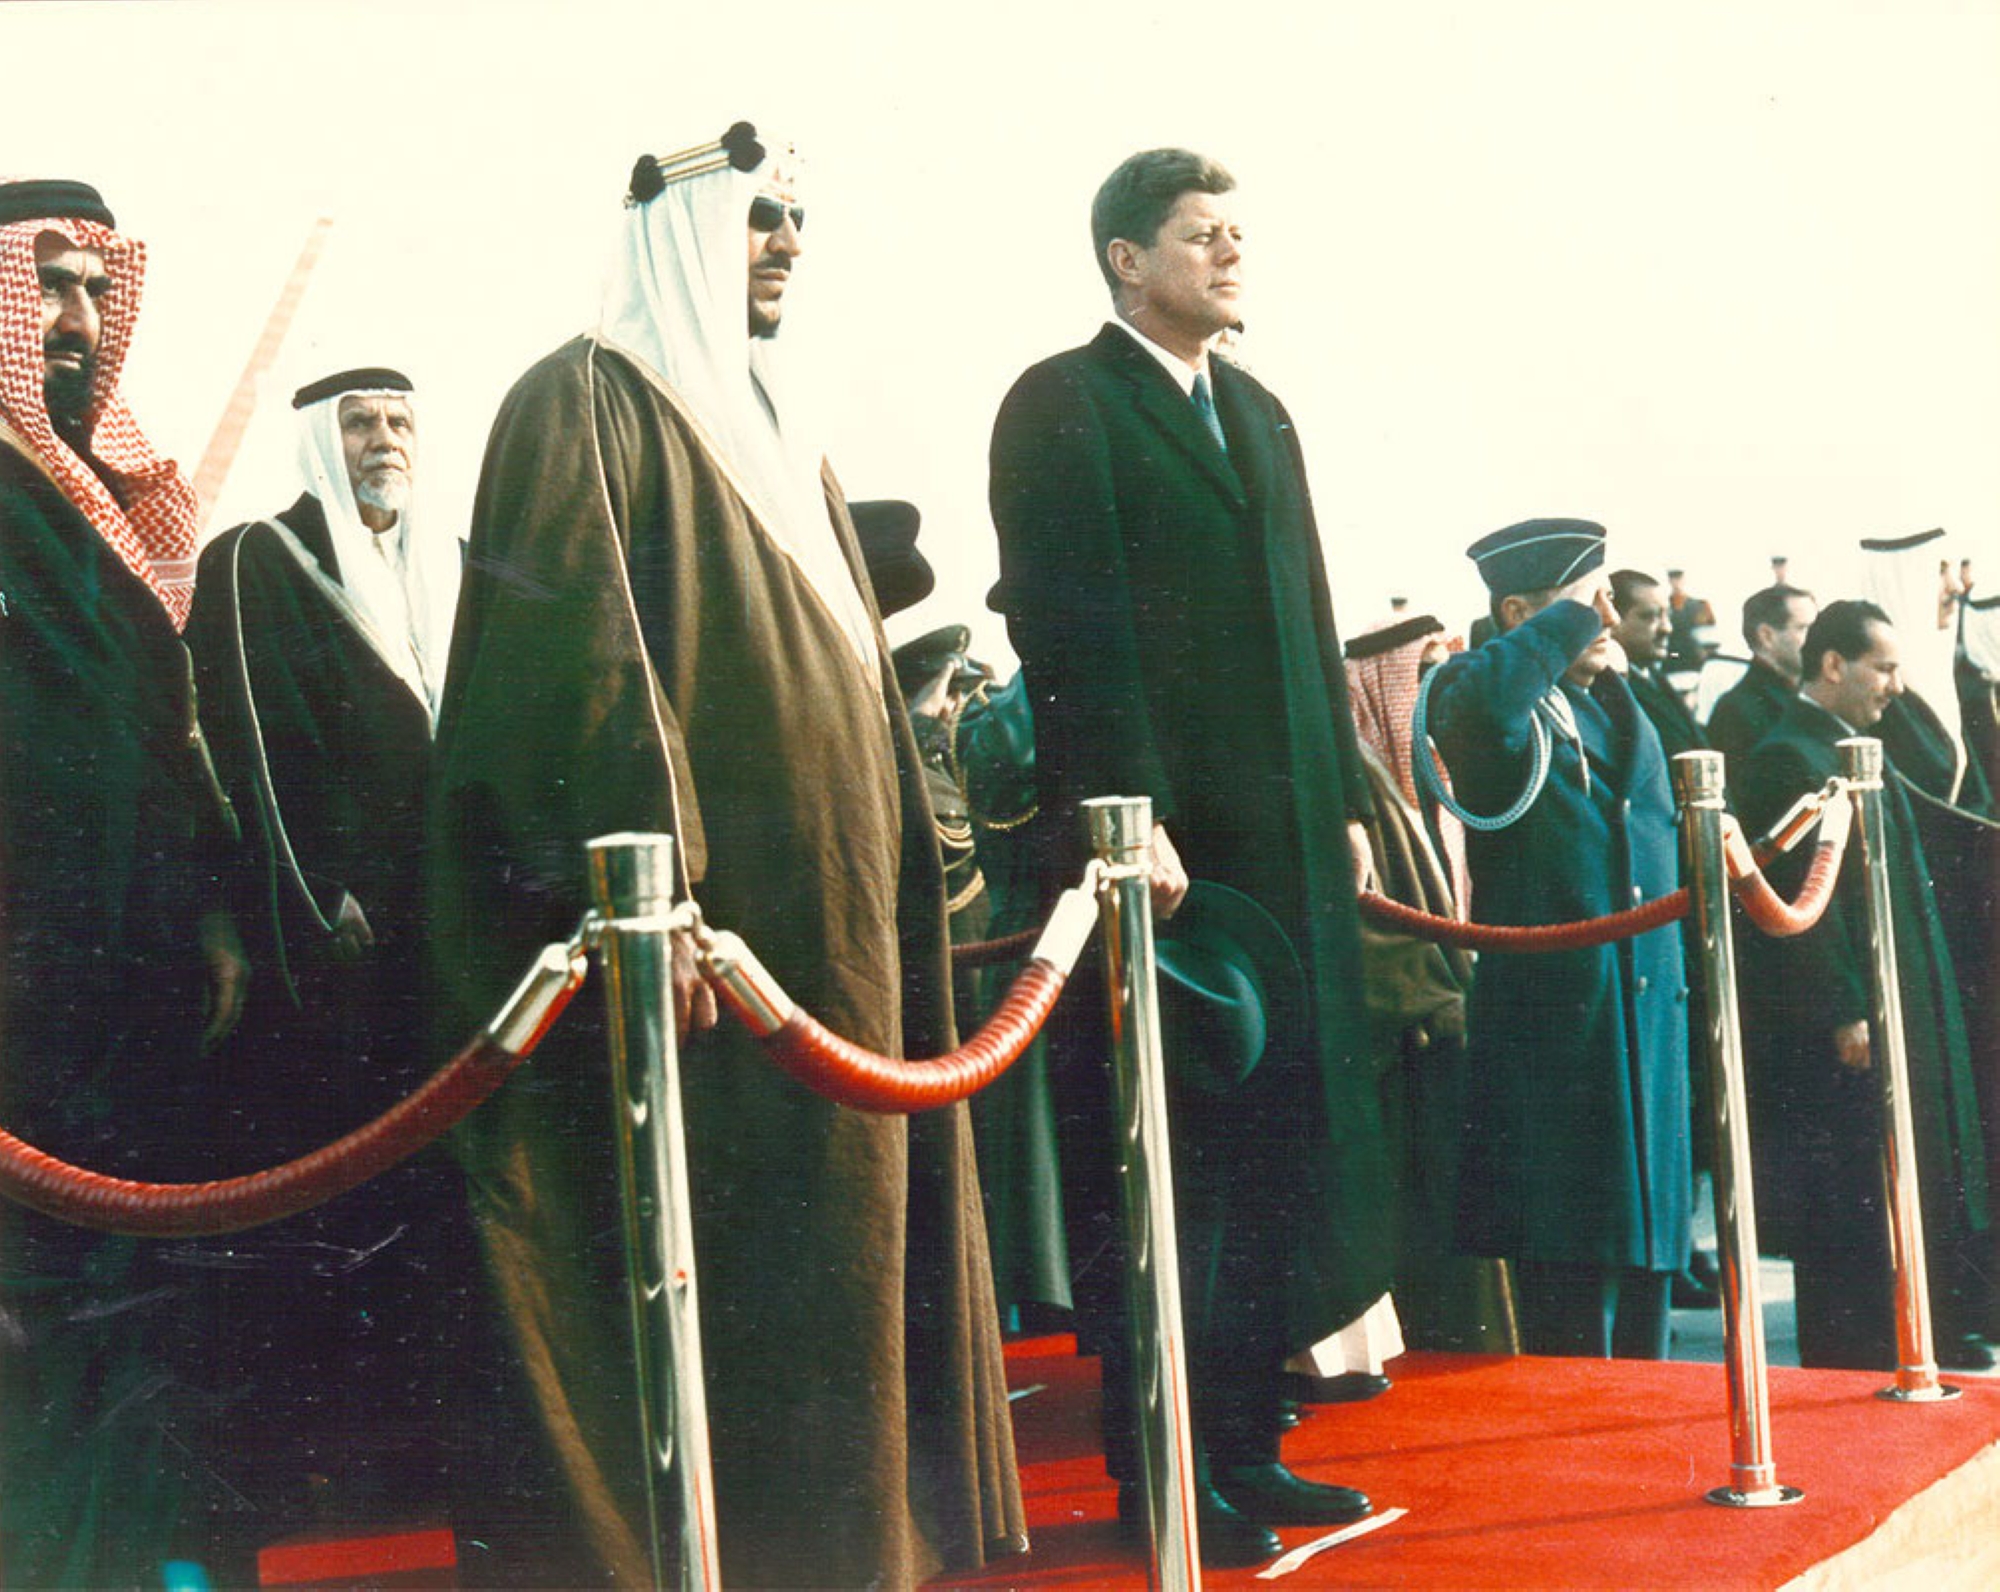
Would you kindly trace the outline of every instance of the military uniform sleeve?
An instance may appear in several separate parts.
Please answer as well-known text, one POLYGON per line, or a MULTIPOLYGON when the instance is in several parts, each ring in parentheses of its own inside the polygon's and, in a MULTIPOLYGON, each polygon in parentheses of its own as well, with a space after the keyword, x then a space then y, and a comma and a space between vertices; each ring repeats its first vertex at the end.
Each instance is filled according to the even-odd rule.
POLYGON ((1565 598, 1476 649, 1458 654, 1438 667, 1428 703, 1428 730, 1442 753, 1460 797, 1476 808, 1503 805, 1518 792, 1518 780, 1526 771, 1533 709, 1604 628, 1595 610, 1565 598))

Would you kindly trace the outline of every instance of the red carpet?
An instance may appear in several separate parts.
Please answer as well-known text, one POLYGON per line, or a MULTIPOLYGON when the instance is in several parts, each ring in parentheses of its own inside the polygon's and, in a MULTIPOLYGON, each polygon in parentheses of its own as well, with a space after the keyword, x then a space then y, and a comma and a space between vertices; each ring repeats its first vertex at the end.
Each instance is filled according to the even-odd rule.
MULTIPOLYGON (((1862 1540, 1905 1500, 2000 1440, 2000 1383, 1956 1378, 1965 1396, 1940 1405, 1900 1406, 1873 1398, 1885 1374, 1776 1369, 1772 1374, 1772 1431, 1779 1481, 1805 1490, 1804 1502, 1781 1510, 1729 1510, 1704 1503, 1702 1493, 1729 1480, 1725 1372, 1715 1364, 1615 1362, 1411 1353, 1390 1366, 1395 1388, 1369 1404, 1313 1407, 1283 1447, 1288 1464, 1310 1478, 1362 1487, 1381 1509, 1401 1505, 1410 1513, 1373 1535, 1329 1550, 1277 1584, 1292 1587, 1572 1588, 1773 1588, 1862 1540)), ((1096 1361, 1076 1359, 1069 1338, 1041 1338, 1009 1348, 1010 1386, 1046 1386, 1013 1406, 1034 1552, 973 1575, 937 1580, 936 1587, 1144 1587, 1145 1559, 1120 1542, 1096 1440, 1096 1361)), ((1261 1586, 1254 1571, 1206 1572, 1204 1583, 1218 1588, 1261 1586)), ((1322 1528, 1282 1528, 1288 1549, 1322 1534, 1322 1528)))

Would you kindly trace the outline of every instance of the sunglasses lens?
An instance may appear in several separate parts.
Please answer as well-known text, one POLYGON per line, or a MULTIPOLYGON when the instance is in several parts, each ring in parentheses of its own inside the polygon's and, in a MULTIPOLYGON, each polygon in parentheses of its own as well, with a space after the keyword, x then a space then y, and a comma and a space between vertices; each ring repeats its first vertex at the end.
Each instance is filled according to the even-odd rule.
POLYGON ((748 218, 750 227, 757 231, 774 232, 781 228, 788 212, 795 229, 803 229, 805 214, 802 206, 794 205, 788 207, 777 199, 768 195, 758 195, 752 199, 748 218))
POLYGON ((751 200, 748 219, 750 228, 760 231, 776 231, 782 224, 783 217, 782 208, 776 200, 760 195, 751 200))

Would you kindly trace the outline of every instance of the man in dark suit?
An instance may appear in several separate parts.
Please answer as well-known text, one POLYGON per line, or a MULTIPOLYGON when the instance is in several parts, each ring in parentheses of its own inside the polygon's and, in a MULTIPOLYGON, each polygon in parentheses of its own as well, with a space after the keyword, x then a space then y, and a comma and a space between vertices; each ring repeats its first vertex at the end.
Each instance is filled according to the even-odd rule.
POLYGON ((1610 576, 1612 602, 1619 618, 1611 633, 1630 662, 1626 680, 1632 694, 1660 737, 1663 753, 1669 760, 1678 753, 1707 746, 1701 728, 1664 670, 1673 619, 1658 580, 1642 571, 1621 568, 1610 576))
MULTIPOLYGON (((1681 932, 1671 925, 1605 945, 1550 952, 1482 954, 1467 1011, 1471 1063, 1457 1236, 1467 1252, 1515 1260, 1523 1341, 1529 1353, 1664 1358, 1668 1344, 1668 1282, 1689 1260, 1690 1198, 1687 1022, 1681 932)), ((1521 807, 1513 822, 1467 833, 1474 911, 1482 923, 1546 926, 1592 918, 1670 893, 1678 880, 1674 810, 1658 736, 1611 665, 1612 610, 1603 568, 1605 529, 1589 520, 1539 518, 1494 532, 1468 549, 1488 587, 1497 635, 1480 649, 1451 657, 1434 673, 1428 721, 1464 810, 1488 818, 1521 807)))
MULTIPOLYGON (((1801 1360, 1805 1365, 1886 1369, 1896 1364, 1895 1317, 1880 1158, 1883 1137, 1879 1037, 1872 1033, 1865 874, 1852 859, 1820 924, 1794 939, 1743 936, 1745 1041, 1760 1215, 1766 1246, 1793 1257, 1801 1360)), ((1987 1167, 1959 992, 1929 866, 1900 776, 1889 762, 1881 801, 1920 1193, 1940 1363, 1979 1370, 1994 1364, 1966 1302, 1977 1235, 1987 1228, 1987 1167)), ((1894 630, 1882 608, 1862 601, 1838 601, 1819 613, 1802 646, 1804 686, 1732 781, 1745 826, 1755 833, 1840 769, 1838 741, 1876 733, 1886 708, 1904 691, 1894 630)), ((1801 851, 1771 864, 1780 890, 1795 889, 1806 865, 1801 851)))
MULTIPOLYGON (((1281 1362, 1358 1315, 1387 1288, 1391 1269, 1387 1158, 1367 1055, 1355 891, 1358 820, 1370 807, 1299 446, 1286 411, 1263 386, 1210 348, 1240 317, 1242 247, 1226 170, 1186 150, 1154 150, 1130 157, 1102 186, 1092 207, 1093 242, 1117 313, 1092 342, 1029 369, 1005 400, 993 434, 991 494, 1004 574, 994 602, 1005 614, 1035 705, 1044 872, 1051 886, 1073 880, 1084 853, 1077 802, 1104 793, 1151 797, 1156 821, 1155 912, 1170 915, 1192 875, 1248 894, 1281 924, 1304 970, 1305 1009, 1292 1029, 1271 1034, 1254 1072, 1223 1095, 1178 1095, 1170 1109, 1200 1483, 1201 1549, 1211 1563, 1255 1562, 1280 1548, 1265 1523, 1337 1523, 1368 1512, 1360 1493, 1300 1480, 1278 1462, 1281 1362)), ((1105 1354, 1107 1464, 1122 1482, 1135 1479, 1102 1016, 1080 1001, 1057 1036, 1080 1328, 1105 1354)), ((1120 1494, 1128 1520, 1139 1501, 1129 1485, 1120 1494)))
MULTIPOLYGON (((1665 593, 1656 577, 1635 569, 1620 569, 1610 575, 1611 599, 1619 618, 1611 633, 1629 662, 1625 679, 1639 708, 1656 731, 1669 766, 1676 754, 1708 747, 1703 731, 1680 691, 1666 674, 1665 663, 1673 622, 1665 593)), ((1687 1268, 1673 1279, 1670 1303, 1677 1308, 1711 1309, 1720 1307, 1719 1266, 1714 1248, 1696 1248, 1687 1268)), ((1692 1143, 1696 1172, 1707 1171, 1712 1107, 1706 1085, 1706 1067, 1698 1062, 1691 1069, 1690 1090, 1692 1143)), ((1698 992, 1690 991, 1689 1008, 1690 1055, 1697 1055, 1706 1020, 1698 992)), ((1684 953, 1690 966, 1697 948, 1695 927, 1690 919, 1682 919, 1684 953)))
POLYGON ((1782 717, 1799 688, 1802 670, 1801 649, 1818 608, 1810 592, 1784 585, 1773 585, 1750 595, 1743 607, 1742 631, 1753 659, 1744 676, 1715 702, 1707 727, 1710 744, 1734 764, 1746 756, 1782 717))

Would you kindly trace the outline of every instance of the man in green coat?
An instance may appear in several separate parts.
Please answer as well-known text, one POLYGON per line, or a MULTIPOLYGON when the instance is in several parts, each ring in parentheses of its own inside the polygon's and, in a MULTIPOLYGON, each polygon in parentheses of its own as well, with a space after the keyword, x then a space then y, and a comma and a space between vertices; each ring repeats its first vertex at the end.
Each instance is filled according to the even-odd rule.
MULTIPOLYGON (((1354 1318, 1386 1290, 1392 1272, 1388 1166, 1368 1042, 1355 898, 1359 819, 1371 811, 1298 440, 1282 404, 1248 373, 1210 350, 1240 316, 1242 248, 1227 171, 1188 150, 1135 154, 1105 181, 1092 208, 1093 240, 1116 314, 1088 344, 1033 366, 1005 399, 992 436, 990 497, 1004 573, 992 603, 1005 613, 1033 703, 1044 876, 1050 889, 1074 881, 1086 854, 1077 803, 1098 795, 1150 796, 1156 822, 1155 911, 1171 914, 1190 876, 1240 890, 1278 921, 1304 970, 1306 1012, 1295 1031, 1273 1034, 1250 1076, 1219 1097, 1183 1093, 1170 1108, 1195 1430, 1213 1477, 1200 1491, 1200 1545, 1210 1562, 1254 1562, 1279 1550, 1266 1524, 1351 1520, 1370 1507, 1359 1493, 1297 1478, 1278 1461, 1280 1364, 1354 1318)), ((1070 1244, 1085 1335, 1105 1352, 1107 1463, 1122 1482, 1137 1477, 1127 1399, 1104 1037, 1082 1005, 1068 1011, 1054 1075, 1069 1097, 1064 1125, 1070 1244)))
MULTIPOLYGON (((1745 1044, 1762 1241, 1793 1258, 1801 1360, 1808 1365, 1887 1369, 1896 1364, 1895 1316, 1882 1173, 1881 1037, 1872 1031, 1865 878, 1858 853, 1849 857, 1831 903, 1816 928, 1792 939, 1743 934, 1745 1044)), ((1979 1320, 1965 1307, 1973 1240, 1988 1226, 1987 1168, 1959 991, 1927 860, 1900 774, 1887 763, 1881 803, 1931 1296, 1941 1364, 1990 1368, 1994 1355, 1971 1331, 1979 1320)), ((1876 733, 1884 712, 1904 689, 1894 627, 1874 603, 1843 599, 1821 609, 1802 645, 1802 690, 1731 780, 1739 811, 1753 834, 1840 770, 1839 740, 1876 733)), ((1780 889, 1795 888, 1806 866, 1803 850, 1771 865, 1780 889)))

